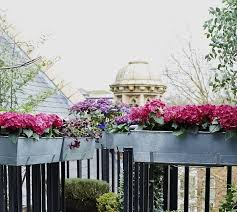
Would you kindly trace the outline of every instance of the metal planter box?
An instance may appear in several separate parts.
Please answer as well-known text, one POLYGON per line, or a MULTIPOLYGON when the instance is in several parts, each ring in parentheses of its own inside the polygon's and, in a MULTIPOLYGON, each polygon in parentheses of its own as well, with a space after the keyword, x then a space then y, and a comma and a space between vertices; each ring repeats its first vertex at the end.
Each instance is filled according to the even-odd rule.
POLYGON ((119 151, 123 151, 124 148, 132 148, 133 146, 133 140, 131 138, 131 133, 116 133, 112 134, 110 133, 106 133, 103 138, 103 141, 102 146, 107 149, 118 149, 119 151))
POLYGON ((184 136, 178 137, 172 134, 172 132, 144 131, 134 131, 132 134, 132 139, 134 143, 133 147, 134 153, 134 161, 139 162, 152 162, 164 164, 204 165, 220 166, 225 165, 237 165, 237 138, 232 138, 228 140, 225 139, 225 133, 216 133, 212 134, 204 132, 200 132, 196 134, 188 134, 184 136))
POLYGON ((28 165, 48 163, 59 162, 60 160, 60 156, 62 145, 63 138, 40 138, 39 142, 32 139, 27 138, 19 137, 16 142, 12 142, 7 136, 0 136, 0 164, 16 166, 28 165))
POLYGON ((76 160, 91 159, 93 158, 95 147, 95 141, 89 138, 80 138, 80 146, 81 147, 77 148, 70 149, 70 145, 73 141, 74 143, 74 138, 64 138, 61 155, 61 161, 71 161, 76 160))

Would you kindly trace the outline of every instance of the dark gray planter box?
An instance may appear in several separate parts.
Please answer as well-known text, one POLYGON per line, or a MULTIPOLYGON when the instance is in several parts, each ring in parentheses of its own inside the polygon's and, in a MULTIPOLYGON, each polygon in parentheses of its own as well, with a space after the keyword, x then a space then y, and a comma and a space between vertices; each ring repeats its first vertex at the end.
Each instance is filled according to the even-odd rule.
POLYGON ((119 151, 123 151, 124 148, 132 148, 133 144, 133 140, 131 138, 131 133, 116 133, 112 134, 110 133, 106 133, 103 138, 103 140, 102 144, 103 148, 110 149, 118 149, 119 151))
POLYGON ((38 141, 31 139, 21 137, 20 136, 16 142, 12 142, 9 138, 4 136, 0 136, 0 164, 17 166, 28 165, 48 163, 59 162, 60 160, 60 156, 62 145, 63 138, 42 138, 38 141))
POLYGON ((69 147, 72 142, 74 142, 74 138, 64 138, 62 149, 61 157, 61 161, 71 161, 76 160, 91 159, 93 158, 95 147, 95 141, 89 138, 80 138, 80 147, 78 148, 70 149, 70 147, 69 147))
POLYGON ((175 164, 198 165, 210 165, 214 166, 231 165, 237 165, 237 138, 232 138, 228 140, 225 139, 225 133, 216 133, 212 134, 204 132, 200 132, 196 134, 189 133, 184 136, 178 137, 172 134, 172 132, 144 131, 134 131, 132 134, 132 139, 134 143, 133 147, 134 153, 134 161, 139 162, 153 162, 163 164, 175 164))

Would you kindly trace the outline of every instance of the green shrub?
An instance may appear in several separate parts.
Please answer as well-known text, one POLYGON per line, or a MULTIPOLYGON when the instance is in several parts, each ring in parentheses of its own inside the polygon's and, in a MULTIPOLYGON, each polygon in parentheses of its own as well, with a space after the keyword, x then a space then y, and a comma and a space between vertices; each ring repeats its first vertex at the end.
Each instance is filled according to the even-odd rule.
POLYGON ((237 185, 232 185, 229 189, 227 193, 227 194, 222 202, 220 207, 219 210, 221 212, 227 212, 232 211, 230 212, 237 211, 237 185))
POLYGON ((104 194, 98 198, 97 199, 97 206, 98 212, 117 212, 118 210, 118 195, 115 193, 110 192, 105 194, 104 194))
POLYGON ((86 211, 90 212, 97 211, 96 208, 96 199, 100 197, 102 195, 109 192, 109 184, 106 182, 97 180, 73 178, 74 179, 66 179, 65 186, 65 193, 66 205, 67 211, 73 212, 80 211, 86 211))

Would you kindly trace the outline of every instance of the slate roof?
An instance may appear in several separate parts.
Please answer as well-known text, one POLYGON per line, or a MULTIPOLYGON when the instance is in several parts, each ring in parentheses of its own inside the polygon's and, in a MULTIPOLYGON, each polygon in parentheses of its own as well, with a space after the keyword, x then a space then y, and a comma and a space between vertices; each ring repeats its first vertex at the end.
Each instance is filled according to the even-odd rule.
MULTIPOLYGON (((26 62, 30 60, 29 56, 23 51, 5 31, 0 28, 0 58, 4 61, 5 65, 10 66, 21 64, 26 62)), ((44 102, 40 104, 36 110, 36 112, 54 113, 59 115, 63 117, 67 116, 68 112, 68 108, 71 104, 70 100, 66 97, 62 91, 58 90, 54 95, 47 98, 44 102)), ((39 73, 32 82, 28 83, 24 88, 22 92, 17 95, 19 102, 23 102, 28 96, 33 95, 40 94, 38 93, 51 88, 57 88, 53 81, 50 80, 46 73, 40 70, 39 73)), ((38 69, 39 68, 36 64, 32 64, 26 67, 20 68, 22 72, 26 68, 38 69)))

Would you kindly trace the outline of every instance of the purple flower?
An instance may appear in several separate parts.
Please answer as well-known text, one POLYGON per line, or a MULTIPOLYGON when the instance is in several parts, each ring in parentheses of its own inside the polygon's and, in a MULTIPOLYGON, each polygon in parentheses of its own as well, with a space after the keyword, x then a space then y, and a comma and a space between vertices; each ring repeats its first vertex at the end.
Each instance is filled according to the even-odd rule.
POLYGON ((94 100, 89 99, 79 102, 71 107, 70 110, 72 112, 79 112, 94 111, 97 109, 96 106, 96 101, 94 100))
POLYGON ((106 126, 104 123, 100 123, 98 126, 98 128, 104 130, 106 126))
POLYGON ((128 115, 123 115, 125 116, 120 116, 116 117, 115 122, 119 125, 120 124, 124 124, 129 122, 129 119, 128 115))

